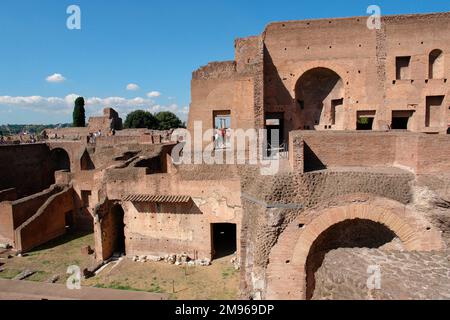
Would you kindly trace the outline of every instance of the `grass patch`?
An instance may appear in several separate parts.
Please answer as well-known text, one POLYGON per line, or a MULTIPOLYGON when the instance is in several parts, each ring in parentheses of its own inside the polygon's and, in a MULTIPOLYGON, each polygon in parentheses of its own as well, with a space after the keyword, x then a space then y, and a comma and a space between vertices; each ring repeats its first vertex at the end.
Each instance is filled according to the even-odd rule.
POLYGON ((232 267, 228 268, 227 268, 222 271, 222 278, 224 279, 228 279, 226 278, 232 277, 236 274, 237 270, 234 268, 230 268, 232 267))
POLYGON ((17 276, 17 275, 21 273, 21 270, 11 269, 6 269, 2 272, 0 272, 0 278, 2 279, 6 279, 10 280, 17 276))
POLYGON ((43 282, 49 279, 50 278, 50 274, 46 272, 42 271, 37 271, 32 275, 26 279, 26 280, 38 282, 43 282))
POLYGON ((98 283, 93 286, 97 288, 111 289, 129 291, 145 292, 158 293, 164 293, 164 290, 156 283, 152 283, 150 287, 150 289, 141 289, 132 287, 127 284, 122 284, 118 282, 113 282, 109 284, 102 284, 98 283))

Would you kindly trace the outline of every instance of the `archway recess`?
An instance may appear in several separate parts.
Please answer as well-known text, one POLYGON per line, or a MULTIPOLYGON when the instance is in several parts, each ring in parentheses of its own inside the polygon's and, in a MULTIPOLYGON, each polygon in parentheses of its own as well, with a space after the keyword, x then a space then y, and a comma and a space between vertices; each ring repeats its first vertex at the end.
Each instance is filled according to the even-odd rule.
POLYGON ((60 148, 56 148, 51 150, 50 156, 52 164, 52 165, 55 171, 59 171, 64 170, 71 172, 71 164, 69 154, 64 149, 60 148))
POLYGON ((329 68, 317 67, 304 72, 295 85, 295 97, 297 108, 300 108, 300 129, 311 130, 342 129, 344 125, 344 80, 335 72, 329 68))
POLYGON ((444 246, 439 230, 435 229, 421 214, 403 204, 393 200, 382 198, 371 198, 362 200, 356 197, 353 202, 349 199, 332 207, 317 209, 312 209, 302 213, 297 219, 290 223, 279 237, 277 242, 271 250, 269 257, 269 263, 266 270, 266 299, 306 299, 310 293, 307 289, 307 273, 308 263, 311 263, 311 257, 320 252, 342 247, 380 247, 387 243, 391 246, 398 245, 409 251, 424 251, 441 250, 444 246), (337 239, 333 236, 346 229, 348 233, 348 238, 337 239), (365 234, 361 236, 351 234, 357 230, 366 230, 365 234), (378 233, 377 239, 370 239, 374 233, 378 233))

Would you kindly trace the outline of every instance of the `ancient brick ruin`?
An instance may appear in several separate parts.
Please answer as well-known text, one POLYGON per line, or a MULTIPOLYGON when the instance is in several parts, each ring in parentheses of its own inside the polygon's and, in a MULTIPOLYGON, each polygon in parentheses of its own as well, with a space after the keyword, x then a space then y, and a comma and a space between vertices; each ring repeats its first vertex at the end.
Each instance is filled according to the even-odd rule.
MULTIPOLYGON (((101 262, 119 251, 130 257, 146 255, 186 254, 193 260, 212 261, 220 255, 236 253, 240 265, 242 297, 246 299, 381 298, 445 298, 445 285, 432 292, 418 292, 423 281, 420 272, 429 270, 442 278, 448 277, 449 266, 447 249, 450 244, 450 85, 450 13, 384 17, 380 30, 368 30, 365 18, 331 19, 270 23, 261 35, 235 40, 236 61, 210 63, 194 72, 188 130, 194 135, 195 121, 201 121, 203 129, 259 129, 278 130, 285 157, 277 157, 281 169, 275 175, 262 175, 258 164, 174 164, 172 152, 177 145, 168 133, 141 129, 121 130, 121 121, 114 110, 106 109, 103 117, 91 118, 88 127, 51 130, 45 143, 22 145, 0 146, 0 243, 10 245, 17 251, 26 252, 65 233, 68 228, 90 230, 95 233, 95 257, 101 262), (369 292, 365 285, 367 264, 380 263, 383 270, 383 261, 388 261, 384 270, 390 287, 385 293, 369 292), (339 254, 347 261, 341 267, 353 274, 332 285, 334 261, 340 261, 339 254), (403 271, 402 261, 412 257, 419 263, 403 271), (396 297, 395 282, 409 283, 396 297), (89 135, 100 130, 104 133, 93 141, 89 135), (358 268, 348 267, 350 258, 358 262, 358 268), (408 288, 414 288, 414 295, 408 297, 408 288)), ((214 141, 213 133, 202 142, 214 141)))

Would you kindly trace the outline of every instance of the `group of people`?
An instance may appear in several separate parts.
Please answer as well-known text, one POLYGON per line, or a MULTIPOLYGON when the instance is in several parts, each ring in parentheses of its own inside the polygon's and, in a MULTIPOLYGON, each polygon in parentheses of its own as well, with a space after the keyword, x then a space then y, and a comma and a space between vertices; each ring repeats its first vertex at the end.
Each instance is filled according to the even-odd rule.
POLYGON ((0 144, 4 145, 5 144, 27 144, 34 143, 38 142, 42 140, 42 137, 38 136, 34 134, 24 133, 20 133, 20 134, 13 136, 8 136, 0 135, 0 144))

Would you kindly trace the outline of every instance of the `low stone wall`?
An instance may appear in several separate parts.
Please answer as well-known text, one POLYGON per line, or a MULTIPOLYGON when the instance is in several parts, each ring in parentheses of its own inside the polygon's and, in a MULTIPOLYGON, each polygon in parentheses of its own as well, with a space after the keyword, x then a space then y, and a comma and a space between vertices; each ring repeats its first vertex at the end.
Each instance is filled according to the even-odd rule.
POLYGON ((105 136, 97 137, 95 141, 96 141, 96 146, 99 147, 114 146, 124 144, 162 144, 162 139, 161 135, 152 135, 130 136, 123 136, 117 135, 115 136, 105 136))
POLYGON ((57 237, 62 235, 66 232, 66 228, 65 214, 73 210, 73 191, 72 187, 68 187, 60 192, 51 196, 47 200, 39 209, 36 213, 15 230, 16 245, 15 249, 21 252, 28 251, 57 237))
POLYGON ((362 167, 381 166, 393 166, 404 167, 419 174, 450 171, 450 135, 430 135, 417 133, 381 132, 326 132, 304 131, 292 131, 290 135, 290 157, 291 167, 297 172, 305 172, 334 167, 347 167, 358 166, 362 167))

